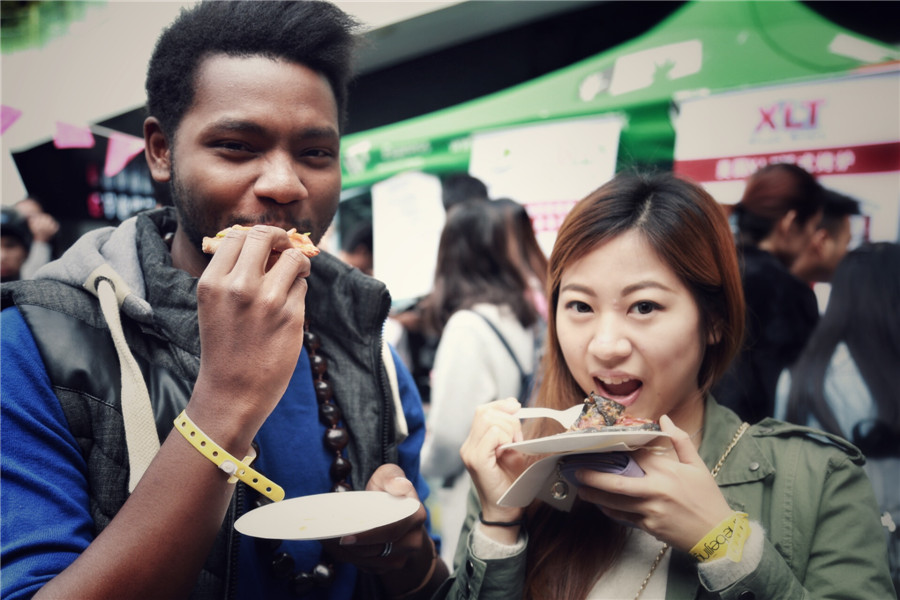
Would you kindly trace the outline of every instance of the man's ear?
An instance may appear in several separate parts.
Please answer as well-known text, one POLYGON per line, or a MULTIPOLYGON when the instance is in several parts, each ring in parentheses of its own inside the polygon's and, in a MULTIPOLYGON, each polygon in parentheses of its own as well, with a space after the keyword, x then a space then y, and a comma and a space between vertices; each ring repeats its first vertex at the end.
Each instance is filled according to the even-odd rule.
POLYGON ((819 228, 814 231, 809 244, 810 250, 820 257, 824 255, 826 245, 830 238, 828 232, 823 228, 819 228))
POLYGON ((797 210, 791 209, 781 217, 776 224, 776 229, 778 229, 780 233, 787 234, 792 227, 799 227, 797 220, 797 210))
POLYGON ((171 146, 158 121, 155 117, 149 117, 145 120, 143 128, 145 144, 145 155, 151 175, 156 182, 165 183, 171 180, 171 146))

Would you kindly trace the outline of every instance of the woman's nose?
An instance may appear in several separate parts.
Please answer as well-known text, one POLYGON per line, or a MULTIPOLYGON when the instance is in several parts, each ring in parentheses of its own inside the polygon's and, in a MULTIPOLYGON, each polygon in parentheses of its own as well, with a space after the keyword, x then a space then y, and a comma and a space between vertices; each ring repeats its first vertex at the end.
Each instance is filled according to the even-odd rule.
POLYGON ((302 180, 302 168, 286 153, 273 153, 265 158, 262 162, 262 170, 255 183, 254 190, 258 197, 266 198, 281 204, 285 204, 304 200, 308 195, 308 191, 302 180))
POLYGON ((631 353, 632 347, 631 342, 625 334, 622 328, 608 320, 605 320, 600 323, 591 340, 588 347, 588 351, 599 359, 605 361, 615 360, 627 357, 631 353))

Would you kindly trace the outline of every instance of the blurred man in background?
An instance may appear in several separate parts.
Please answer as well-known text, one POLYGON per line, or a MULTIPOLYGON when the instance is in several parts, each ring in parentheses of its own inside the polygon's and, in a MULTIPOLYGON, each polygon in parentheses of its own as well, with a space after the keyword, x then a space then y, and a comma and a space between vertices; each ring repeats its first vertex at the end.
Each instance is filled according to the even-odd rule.
POLYGON ((851 239, 851 216, 860 215, 860 207, 858 201, 837 191, 825 189, 823 214, 818 226, 804 250, 800 253, 789 269, 793 275, 811 285, 818 282, 830 282, 838 265, 847 253, 851 239))
POLYGON ((32 243, 28 257, 21 269, 21 278, 30 279, 38 269, 54 258, 54 250, 53 241, 60 228, 58 221, 50 214, 45 211, 41 203, 35 197, 29 196, 14 204, 14 208, 26 221, 32 237, 32 243))
POLYGON ((0 282, 16 281, 22 278, 22 267, 28 258, 32 241, 32 237, 26 221, 17 211, 11 208, 3 208, 0 217, 0 282))

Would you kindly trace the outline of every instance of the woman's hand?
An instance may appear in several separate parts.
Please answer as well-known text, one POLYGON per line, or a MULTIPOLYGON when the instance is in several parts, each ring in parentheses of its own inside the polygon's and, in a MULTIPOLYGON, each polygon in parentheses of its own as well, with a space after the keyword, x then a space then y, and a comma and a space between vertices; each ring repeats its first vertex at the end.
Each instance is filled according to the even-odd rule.
POLYGON ((613 519, 630 523, 646 531, 655 537, 685 551, 689 550, 732 511, 687 433, 677 427, 666 415, 660 419, 661 430, 671 435, 674 453, 643 450, 636 451, 633 456, 645 473, 645 477, 635 478, 582 469, 575 474, 583 486, 578 489, 580 497, 599 506, 603 512, 613 519))
POLYGON ((523 512, 523 508, 498 506, 497 502, 519 475, 525 467, 525 457, 520 453, 513 450, 504 451, 499 448, 504 444, 522 440, 522 432, 520 420, 514 416, 521 406, 513 397, 479 406, 476 410, 470 433, 460 449, 460 454, 476 488, 482 507, 484 519, 488 521, 508 522, 520 519, 523 512))

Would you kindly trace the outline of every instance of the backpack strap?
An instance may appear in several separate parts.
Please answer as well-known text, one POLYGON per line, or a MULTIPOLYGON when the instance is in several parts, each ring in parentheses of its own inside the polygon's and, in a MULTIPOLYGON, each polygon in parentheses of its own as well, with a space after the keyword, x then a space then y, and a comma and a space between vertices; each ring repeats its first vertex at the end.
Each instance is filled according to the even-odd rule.
POLYGON ((108 265, 104 264, 93 271, 85 282, 84 287, 99 298, 101 309, 106 320, 119 358, 121 375, 121 408, 129 461, 129 493, 133 491, 160 447, 154 416, 147 387, 139 367, 126 342, 119 312, 119 308, 130 291, 123 279, 108 265))
MULTIPOLYGON (((481 317, 496 334, 503 346, 509 354, 519 371, 519 377, 523 383, 532 375, 526 373, 518 359, 506 339, 497 327, 484 315, 477 311, 473 310, 472 312, 481 317)), ((530 390, 520 390, 518 394, 528 393, 530 390)))
POLYGON ((528 374, 524 371, 513 350, 499 330, 492 322, 492 321, 482 314, 473 310, 472 312, 482 318, 495 333, 507 351, 514 362, 520 374, 520 377, 524 379, 528 374))

